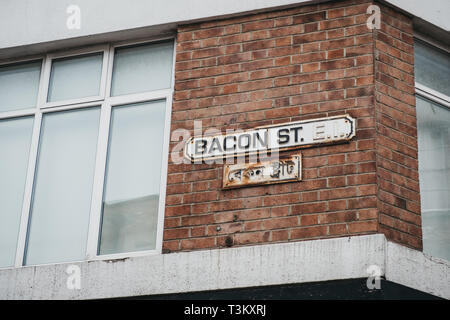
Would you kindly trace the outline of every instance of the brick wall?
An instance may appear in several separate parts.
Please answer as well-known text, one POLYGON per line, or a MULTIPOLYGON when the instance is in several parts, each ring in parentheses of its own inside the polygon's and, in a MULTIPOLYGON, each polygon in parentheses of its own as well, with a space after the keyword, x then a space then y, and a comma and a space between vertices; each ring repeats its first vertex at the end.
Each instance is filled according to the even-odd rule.
MULTIPOLYGON (((275 242, 281 242, 383 232, 389 237, 419 248, 420 216, 418 204, 417 153, 413 91, 410 72, 403 67, 411 68, 411 25, 406 19, 384 8, 390 15, 380 31, 375 33, 366 27, 366 10, 372 1, 334 1, 326 3, 183 26, 178 28, 175 74, 175 89, 172 114, 172 130, 183 128, 193 131, 193 120, 201 120, 203 129, 216 128, 225 132, 226 128, 245 129, 263 125, 344 114, 348 113, 358 120, 356 137, 346 144, 303 149, 303 181, 299 182, 228 190, 221 190, 222 164, 175 164, 169 161, 163 248, 164 252, 275 242)), ((171 141, 171 149, 179 142, 171 141)))
POLYGON ((376 108, 377 130, 377 166, 380 230, 390 239, 418 249, 422 249, 422 241, 418 171, 418 157, 416 111, 415 106, 413 32, 411 19, 385 6, 381 6, 382 11, 381 28, 374 33, 375 39, 376 60, 375 64, 376 76, 376 108))

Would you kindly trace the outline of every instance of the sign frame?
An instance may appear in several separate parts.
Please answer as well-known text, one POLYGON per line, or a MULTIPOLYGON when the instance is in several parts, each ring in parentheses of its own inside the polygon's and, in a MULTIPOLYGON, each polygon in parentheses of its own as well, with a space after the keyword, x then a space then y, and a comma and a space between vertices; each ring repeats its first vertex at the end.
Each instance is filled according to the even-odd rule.
POLYGON ((250 129, 237 133, 226 134, 206 136, 201 135, 190 137, 186 142, 183 151, 184 157, 193 163, 197 161, 225 159, 232 158, 243 157, 260 153, 261 152, 266 152, 266 154, 275 150, 279 152, 289 150, 302 149, 317 146, 338 144, 350 141, 356 134, 356 119, 347 114, 334 116, 319 118, 315 118, 291 122, 276 124, 261 126, 250 129), (329 139, 325 138, 317 142, 305 144, 298 144, 290 146, 277 148, 269 148, 243 152, 217 155, 215 156, 205 156, 194 158, 188 154, 188 146, 189 144, 193 145, 195 140, 201 138, 222 137, 226 138, 227 136, 240 135, 246 134, 260 130, 265 130, 274 129, 282 127, 288 127, 313 123, 325 122, 344 119, 344 121, 350 123, 350 132, 347 136, 337 139, 329 139))

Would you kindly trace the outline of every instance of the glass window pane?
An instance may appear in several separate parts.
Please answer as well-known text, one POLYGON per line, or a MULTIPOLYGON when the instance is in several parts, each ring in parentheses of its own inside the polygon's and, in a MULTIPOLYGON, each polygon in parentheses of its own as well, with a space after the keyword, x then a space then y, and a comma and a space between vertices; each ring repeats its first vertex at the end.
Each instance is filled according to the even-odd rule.
POLYGON ((450 97, 450 54, 430 46, 419 41, 415 42, 415 81, 432 89, 440 92, 450 97))
POLYGON ((39 156, 36 169, 36 173, 26 258, 26 264, 30 265, 81 260, 85 259, 95 162, 100 113, 100 108, 90 108, 65 112, 50 113, 43 116, 39 149, 39 156))
POLYGON ((0 267, 6 267, 13 266, 14 264, 22 207, 30 146, 32 133, 33 121, 32 117, 14 119, 0 121, 0 267))
POLYGON ((100 254, 106 254, 155 249, 160 183, 165 114, 165 101, 157 101, 112 108, 112 114, 105 191, 103 206, 103 215, 101 235, 100 254))
POLYGON ((22 109, 31 108, 35 107, 37 102, 38 91, 41 67, 41 61, 34 61, 32 62, 4 66, 0 66, 0 112, 22 109))
POLYGON ((154 90, 168 88, 171 86, 171 82, 173 58, 173 42, 162 42, 158 43, 116 49, 114 59, 114 63, 111 90, 111 95, 120 95, 154 90))
POLYGON ((434 256, 450 260, 450 148, 450 110, 437 104, 418 96, 417 97, 417 112, 419 159, 419 170, 423 232, 423 242, 424 252, 428 253, 434 256))
POLYGON ((100 88, 102 69, 103 54, 101 53, 68 58, 56 59, 52 61, 52 65, 51 72, 48 95, 48 102, 66 100, 94 96, 98 96, 100 93, 100 88))

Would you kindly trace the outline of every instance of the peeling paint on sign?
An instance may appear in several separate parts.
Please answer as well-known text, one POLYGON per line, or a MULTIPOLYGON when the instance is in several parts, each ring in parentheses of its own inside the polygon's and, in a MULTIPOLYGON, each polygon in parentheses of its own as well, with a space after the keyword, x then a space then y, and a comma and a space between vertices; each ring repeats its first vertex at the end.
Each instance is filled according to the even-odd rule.
POLYGON ((270 184, 301 180, 301 172, 302 168, 301 161, 301 154, 291 156, 269 161, 258 162, 251 164, 245 164, 225 165, 223 171, 223 188, 233 188, 254 185, 270 184))

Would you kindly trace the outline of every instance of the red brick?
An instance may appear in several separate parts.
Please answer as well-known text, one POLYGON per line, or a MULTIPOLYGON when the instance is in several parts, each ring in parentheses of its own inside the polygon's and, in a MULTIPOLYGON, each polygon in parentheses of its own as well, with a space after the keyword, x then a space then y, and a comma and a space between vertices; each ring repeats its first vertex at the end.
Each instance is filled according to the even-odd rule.
POLYGON ((326 13, 325 11, 321 11, 323 12, 312 13, 295 16, 293 18, 293 23, 295 24, 299 24, 311 22, 314 22, 325 19, 326 17, 326 13))
POLYGON ((211 201, 216 200, 217 196, 216 192, 211 191, 209 192, 201 192, 183 195, 183 203, 187 204, 190 203, 200 202, 211 201))
POLYGON ((330 188, 334 188, 341 187, 346 185, 346 177, 330 177, 332 178, 328 178, 328 187, 330 188))
POLYGON ((290 209, 290 207, 288 206, 285 206, 281 207, 272 207, 271 210, 271 216, 274 217, 286 216, 289 215, 290 209))
POLYGON ((280 218, 265 220, 263 222, 263 229, 267 230, 274 229, 279 229, 283 228, 294 227, 298 225, 298 221, 297 217, 286 217, 284 218, 280 218))
POLYGON ((253 221, 245 222, 244 225, 244 231, 258 231, 263 229, 262 225, 262 221, 258 220, 257 221, 253 221))
POLYGON ((234 239, 235 243, 239 245, 239 244, 243 245, 253 243, 257 243, 266 242, 268 241, 270 236, 270 232, 266 231, 261 231, 263 232, 240 233, 234 235, 234 239))
POLYGON ((354 211, 342 211, 344 212, 340 212, 321 214, 319 215, 320 223, 325 224, 346 222, 356 221, 356 212, 354 211))
MULTIPOLYGON (((257 208, 255 209, 245 210, 239 213, 238 215, 239 219, 245 220, 249 220, 266 218, 270 216, 270 209, 268 208, 257 208)), ((274 209, 273 207, 272 211, 274 209)))
MULTIPOLYGON (((302 150, 303 160, 302 181, 232 190, 222 190, 222 165, 176 165, 169 162, 163 248, 170 251, 225 247, 227 235, 231 235, 233 245, 242 245, 382 232, 391 240, 418 249, 422 246, 417 150, 417 135, 413 68, 414 62, 412 19, 380 3, 383 14, 382 28, 374 33, 366 28, 367 2, 351 1, 307 5, 232 18, 180 26, 177 41, 174 101, 172 107, 172 130, 179 128, 193 129, 193 120, 201 120, 204 127, 249 129, 258 126, 336 115, 349 114, 357 120, 356 136, 350 142, 302 150)), ((174 148, 178 141, 173 141, 170 146, 174 148)))
POLYGON ((295 203, 299 202, 299 198, 300 198, 299 194, 293 193, 295 194, 278 195, 268 196, 264 197, 264 206, 282 205, 285 204, 295 203))
POLYGON ((274 26, 274 20, 266 20, 262 21, 258 21, 246 23, 242 25, 242 32, 244 32, 256 30, 271 28, 274 26))
POLYGON ((179 250, 179 241, 175 240, 171 240, 173 241, 164 241, 163 244, 163 253, 164 251, 167 252, 175 251, 179 250))
POLYGON ((315 213, 322 212, 326 211, 327 206, 327 202, 319 202, 315 203, 309 203, 305 204, 295 205, 292 208, 292 214, 300 214, 315 213))
POLYGON ((317 237, 324 236, 327 234, 327 227, 325 226, 314 226, 312 227, 307 227, 295 229, 294 228, 291 232, 290 238, 293 239, 305 239, 317 237))
POLYGON ((324 32, 316 32, 314 33, 310 33, 299 35, 293 36, 293 44, 301 44, 310 42, 321 41, 326 39, 326 33, 324 32))
POLYGON ((164 240, 178 239, 183 238, 187 238, 189 234, 189 229, 187 228, 181 228, 177 229, 166 229, 164 232, 164 240))
POLYGON ((318 215, 316 214, 311 214, 309 215, 303 215, 301 216, 301 220, 300 225, 303 226, 307 226, 314 225, 318 224, 318 215))
POLYGON ((212 48, 204 49, 193 51, 192 56, 193 59, 205 58, 206 57, 216 56, 223 55, 225 51, 224 47, 219 47, 215 48, 212 48))
POLYGON ((180 206, 174 206, 166 207, 165 214, 167 217, 174 216, 186 215, 190 213, 190 205, 182 205, 180 206))
POLYGON ((349 223, 348 226, 349 233, 361 233, 376 232, 377 230, 377 221, 375 220, 371 220, 369 221, 365 221, 349 223))
POLYGON ((201 249, 206 248, 210 248, 215 246, 215 239, 213 238, 197 238, 193 239, 187 239, 181 240, 180 245, 181 249, 184 250, 201 249))
POLYGON ((210 214, 206 214, 208 215, 187 216, 182 218, 182 224, 183 226, 202 225, 214 223, 214 215, 210 214))
POLYGON ((346 17, 344 18, 337 19, 335 20, 331 20, 321 21, 320 24, 320 29, 322 30, 326 29, 341 28, 347 26, 353 25, 355 20, 354 21, 354 17, 346 17))
POLYGON ((289 231, 287 230, 275 230, 273 231, 272 232, 272 241, 285 241, 289 239, 289 231))

